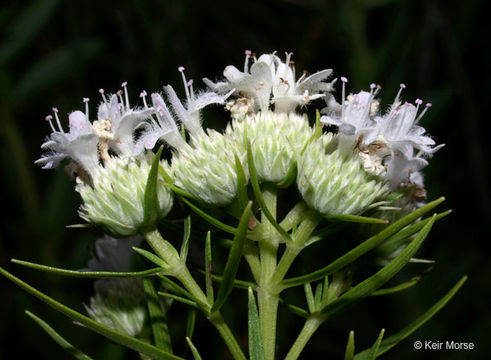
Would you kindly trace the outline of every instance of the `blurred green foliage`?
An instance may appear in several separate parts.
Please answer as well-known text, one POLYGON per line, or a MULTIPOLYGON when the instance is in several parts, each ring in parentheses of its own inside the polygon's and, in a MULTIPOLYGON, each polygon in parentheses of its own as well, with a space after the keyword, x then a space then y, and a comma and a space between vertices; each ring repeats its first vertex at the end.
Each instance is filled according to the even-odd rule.
MULTIPOLYGON (((76 212, 80 201, 64 171, 43 171, 32 164, 40 155, 39 145, 50 130, 43 118, 56 105, 63 114, 82 107, 81 97, 91 97, 94 114, 99 87, 115 92, 122 81, 128 81, 133 100, 143 87, 152 92, 169 83, 179 87, 178 65, 186 66, 188 77, 219 77, 227 64, 241 65, 245 48, 259 53, 293 51, 297 69, 319 70, 328 67, 349 78, 349 89, 367 88, 370 82, 382 83, 384 104, 390 103, 401 81, 408 85, 404 98, 410 102, 419 96, 435 105, 423 119, 424 125, 437 141, 448 145, 438 152, 425 172, 430 200, 442 195, 447 196, 446 206, 455 210, 450 217, 437 224, 421 254, 438 262, 420 284, 401 294, 368 299, 318 331, 304 355, 305 359, 322 359, 342 354, 350 329, 355 330, 358 351, 370 345, 382 327, 390 334, 420 315, 465 273, 470 279, 460 294, 438 315, 411 337, 381 358, 388 359, 487 359, 490 351, 491 311, 489 305, 491 267, 484 249, 490 234, 489 187, 489 143, 486 137, 489 67, 491 53, 487 47, 491 33, 483 0, 455 1, 364 0, 326 1, 317 0, 219 1, 88 1, 34 0, 2 2, 0 6, 0 113, 2 201, 0 264, 59 300, 80 310, 92 294, 92 282, 36 273, 8 263, 12 257, 74 269, 85 266, 94 240, 99 234, 95 230, 65 229, 67 225, 80 222, 76 212), (473 341, 476 347, 475 351, 415 351, 412 345, 414 340, 473 341)), ((0 359, 19 357, 49 359, 68 356, 23 313, 26 308, 40 315, 78 347, 98 359, 133 359, 137 356, 91 334, 22 292, 4 279, 0 279, 2 294, 0 310, 0 359)), ((198 319, 194 344, 208 359, 228 358, 219 340, 210 340, 208 323, 198 319)), ((281 346, 294 340, 300 326, 284 309, 280 311, 281 346)), ((245 318, 225 307, 226 317, 245 330, 239 337, 245 347, 247 343, 245 318)), ((226 115, 215 109, 207 112, 207 127, 223 127, 226 115)), ((179 323, 174 332, 181 333, 187 318, 177 305, 170 321, 179 323)), ((331 243, 308 253, 310 263, 321 262, 331 243)), ((425 271, 424 264, 411 267, 416 274, 425 271)), ((247 306, 247 296, 243 293, 241 306, 247 306)), ((185 348, 181 338, 177 349, 185 348)))

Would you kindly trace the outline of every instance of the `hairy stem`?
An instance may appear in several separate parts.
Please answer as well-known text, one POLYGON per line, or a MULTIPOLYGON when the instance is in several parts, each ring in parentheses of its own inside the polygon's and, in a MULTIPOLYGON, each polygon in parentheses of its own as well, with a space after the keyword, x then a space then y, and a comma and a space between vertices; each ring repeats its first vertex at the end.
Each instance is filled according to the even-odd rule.
POLYGON ((285 358, 285 360, 294 360, 298 359, 298 358, 308 342, 312 336, 325 319, 314 316, 310 316, 306 321, 300 333, 285 358))

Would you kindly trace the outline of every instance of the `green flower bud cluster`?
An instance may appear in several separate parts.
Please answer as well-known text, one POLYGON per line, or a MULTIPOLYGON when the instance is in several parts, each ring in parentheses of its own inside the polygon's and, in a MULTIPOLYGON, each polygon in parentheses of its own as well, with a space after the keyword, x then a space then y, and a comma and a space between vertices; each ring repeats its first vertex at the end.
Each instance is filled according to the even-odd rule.
POLYGON ((243 121, 233 120, 226 129, 226 133, 233 137, 246 146, 248 138, 250 140, 251 148, 258 177, 260 182, 268 182, 279 183, 283 181, 289 172, 296 164, 297 158, 301 153, 312 135, 313 130, 309 125, 308 120, 306 115, 301 116, 292 112, 288 113, 276 113, 269 111, 261 111, 256 114, 247 116, 243 121))
POLYGON ((146 307, 145 295, 142 283, 140 279, 114 279, 110 280, 97 280, 96 285, 97 292, 95 296, 90 299, 90 306, 85 307, 90 317, 96 321, 113 329, 133 337, 142 337, 145 331, 145 325, 148 315, 146 307))
MULTIPOLYGON (((87 221, 101 228, 106 232, 117 237, 130 236, 136 234, 144 223, 144 193, 151 165, 149 157, 142 156, 138 157, 122 159, 114 158, 106 162, 104 167, 100 166, 93 174, 92 184, 87 184, 80 181, 77 185, 76 189, 81 195, 83 202, 80 212, 80 216, 87 221)), ((158 182, 157 188, 159 211, 159 218, 165 217, 173 205, 173 198, 171 193, 162 182, 158 182)))
POLYGON ((308 145, 298 162, 297 186, 300 192, 307 203, 323 215, 360 214, 371 204, 376 200, 383 197, 389 190, 385 182, 378 178, 367 173, 364 169, 360 157, 354 153, 343 156, 337 145, 337 137, 329 133, 322 136, 308 145))
POLYGON ((229 204, 236 197, 237 191, 237 170, 235 160, 235 155, 242 159, 245 159, 245 153, 237 141, 227 134, 223 135, 215 130, 208 129, 208 135, 204 134, 200 136, 191 136, 190 147, 182 148, 177 152, 173 156, 170 168, 170 174, 175 184, 191 194, 198 199, 210 205, 221 206, 229 204))

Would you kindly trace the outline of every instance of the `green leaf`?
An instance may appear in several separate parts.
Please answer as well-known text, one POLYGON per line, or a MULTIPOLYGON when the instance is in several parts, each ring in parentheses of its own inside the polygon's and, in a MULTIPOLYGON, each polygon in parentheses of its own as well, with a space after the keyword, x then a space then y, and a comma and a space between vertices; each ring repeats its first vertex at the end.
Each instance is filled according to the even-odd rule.
POLYGON ((366 360, 375 360, 376 356, 378 350, 383 337, 385 333, 385 329, 382 329, 378 337, 372 347, 369 351, 365 359, 366 360))
POLYGON ((155 155, 149 173, 145 189, 144 198, 143 211, 144 209, 144 218, 142 227, 154 228, 158 220, 159 214, 159 205, 157 189, 158 171, 160 163, 160 159, 163 148, 163 146, 161 146, 155 155))
POLYGON ((17 264, 38 270, 60 275, 72 277, 83 278, 139 278, 144 277, 151 276, 163 271, 163 268, 154 268, 143 271, 133 272, 115 272, 93 271, 71 270, 53 267, 34 263, 16 259, 11 259, 12 262, 17 264))
MULTIPOLYGON (((236 288, 247 290, 250 286, 254 289, 258 286, 254 283, 249 281, 234 279, 234 284, 232 285, 236 288)), ((220 283, 223 281, 223 277, 219 275, 215 274, 211 274, 211 278, 215 281, 220 283)), ((202 270, 203 269, 198 269, 199 272, 206 275, 206 271, 202 270)))
POLYGON ((135 251, 142 256, 146 258, 157 265, 161 266, 162 270, 167 268, 167 263, 159 257, 156 255, 144 249, 133 247, 134 252, 135 251))
POLYGON ((280 188, 286 188, 290 186, 296 178, 297 172, 297 164, 295 161, 290 167, 284 179, 278 183, 276 185, 280 188))
POLYGON ((250 142, 248 139, 247 148, 247 152, 251 184, 257 201, 258 202, 262 212, 266 217, 271 224, 287 241, 291 241, 291 237, 278 223, 267 207, 263 198, 262 194, 258 180, 252 152, 250 142))
POLYGON ((52 298, 29 285, 0 267, 0 274, 1 274, 32 295, 36 297, 54 309, 60 312, 66 316, 114 342, 155 359, 160 359, 164 360, 171 359, 183 359, 168 353, 156 347, 137 339, 122 333, 116 331, 95 321, 88 317, 60 303, 52 298))
POLYGON ((195 360, 202 360, 202 358, 196 348, 193 344, 190 338, 188 337, 186 337, 186 340, 195 360))
MULTIPOLYGON (((450 291, 446 294, 436 303, 424 313, 404 328, 395 334, 385 339, 381 344, 376 356, 379 356, 389 350, 410 335, 430 319, 449 302, 467 280, 467 276, 463 276, 456 285, 453 286, 450 291)), ((369 350, 366 349, 355 356, 355 360, 365 360, 369 350)))
POLYGON ((171 340, 166 316, 163 310, 152 281, 152 279, 147 278, 142 280, 146 297, 152 331, 155 345, 159 348, 169 353, 173 353, 171 340))
POLYGON ((196 310, 192 309, 190 309, 188 313, 186 324, 186 329, 185 336, 191 339, 192 339, 194 332, 196 320, 196 310))
POLYGON ((310 283, 306 283, 305 285, 304 283, 304 290, 308 307, 310 313, 313 313, 315 310, 315 303, 311 285, 310 283))
POLYGON ((234 154, 237 171, 237 199, 241 212, 247 206, 248 198, 247 186, 248 184, 243 167, 240 160, 236 154, 234 154))
POLYGON ((199 309, 199 306, 195 301, 187 299, 177 295, 165 292, 158 291, 160 292, 156 293, 160 296, 169 298, 170 299, 178 301, 186 305, 188 305, 194 308, 199 309))
POLYGON ((185 263, 187 258, 189 246, 189 243, 191 235, 191 218, 189 215, 184 221, 184 230, 183 239, 180 251, 180 257, 184 264, 185 263))
POLYGON ((308 274, 283 280, 280 284, 286 288, 318 280, 341 269, 354 261, 369 251, 378 246, 386 240, 409 224, 417 219, 444 201, 444 198, 442 197, 425 205, 409 214, 403 218, 386 227, 385 229, 370 238, 325 267, 308 274))
POLYGON ((330 215, 325 217, 327 220, 335 222, 339 221, 342 222, 368 223, 371 224, 388 224, 389 222, 388 220, 368 217, 363 216, 351 215, 330 215))
POLYGON ((355 345, 354 338, 354 331, 350 331, 348 340, 345 352, 344 360, 353 360, 354 358, 355 345))
POLYGON ((44 321, 32 313, 26 310, 25 313, 30 317, 61 347, 69 353, 74 357, 80 360, 92 360, 92 358, 86 355, 72 345, 67 341, 60 335, 48 324, 44 321))
POLYGON ((387 265, 372 276, 353 287, 341 296, 326 306, 322 312, 326 316, 335 313, 348 305, 367 296, 384 284, 399 272, 409 261, 419 248, 420 246, 427 236, 435 220, 435 214, 431 221, 427 223, 410 244, 396 257, 387 265))
POLYGON ((262 341, 260 325, 257 307, 254 295, 252 288, 248 288, 248 327, 249 349, 249 360, 264 360, 264 350, 262 341))
POLYGON ((211 310, 211 313, 218 311, 225 302, 228 296, 232 290, 242 254, 246 238, 249 221, 251 214, 252 201, 249 201, 241 217, 237 231, 232 244, 222 277, 222 282, 218 292, 217 298, 211 310))
POLYGON ((201 217, 219 229, 229 233, 234 234, 236 233, 237 229, 231 226, 225 224, 208 214, 204 211, 199 208, 188 200, 182 197, 181 196, 181 200, 187 204, 191 209, 201 217))
POLYGON ((212 278, 212 262, 211 239, 211 233, 210 230, 207 234, 205 242, 205 272, 206 280, 205 278, 206 286, 206 292, 207 298, 210 304, 213 304, 214 300, 214 296, 212 278))
POLYGON ((370 296, 380 296, 387 295, 399 292, 407 289, 415 285, 420 281, 421 277, 417 276, 407 281, 392 287, 381 289, 373 292, 370 296))
POLYGON ((184 197, 193 199, 194 200, 199 200, 196 198, 191 194, 173 184, 173 180, 172 179, 167 173, 161 163, 159 161, 159 168, 158 170, 163 179, 163 184, 166 186, 176 194, 184 197))
POLYGON ((172 291, 186 298, 191 299, 197 303, 196 299, 185 289, 181 286, 176 283, 166 276, 165 276, 161 274, 156 275, 161 279, 161 282, 163 287, 172 291))

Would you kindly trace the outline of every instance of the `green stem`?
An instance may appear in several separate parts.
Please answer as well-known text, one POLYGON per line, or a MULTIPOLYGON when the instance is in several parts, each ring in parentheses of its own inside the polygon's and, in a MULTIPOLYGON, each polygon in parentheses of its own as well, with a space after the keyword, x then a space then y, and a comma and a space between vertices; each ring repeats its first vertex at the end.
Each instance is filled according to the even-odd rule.
POLYGON ((188 292, 199 302, 201 308, 209 318, 210 322, 214 325, 220 334, 233 356, 237 360, 246 360, 245 356, 230 329, 219 312, 209 315, 212 305, 207 297, 191 275, 184 261, 180 258, 179 254, 172 244, 165 240, 157 229, 144 233, 145 238, 152 248, 169 266, 171 275, 177 278, 188 292))
POLYGON ((310 316, 306 321, 300 333, 292 346, 290 350, 284 360, 294 360, 298 359, 298 358, 308 342, 312 336, 325 319, 320 318, 316 316, 310 316))
POLYGON ((246 360, 246 358, 230 329, 223 318, 221 314, 217 311, 209 316, 209 321, 213 324, 220 334, 222 338, 228 347, 235 360, 246 360))
MULTIPOLYGON (((275 287, 271 282, 271 278, 275 271, 277 263, 277 253, 280 235, 273 225, 268 221, 267 217, 263 213, 261 217, 261 222, 264 226, 261 239, 259 239, 259 246, 261 265, 261 272, 259 281, 258 294, 258 303, 261 331, 264 349, 265 359, 269 360, 273 360, 275 355, 277 312, 279 300, 279 295, 271 290, 275 287)), ((273 184, 265 184, 263 190, 263 197, 266 207, 276 220, 277 189, 273 184)))

